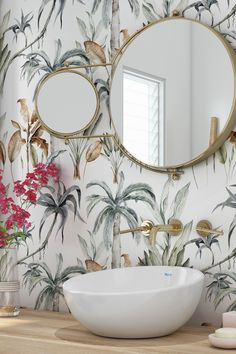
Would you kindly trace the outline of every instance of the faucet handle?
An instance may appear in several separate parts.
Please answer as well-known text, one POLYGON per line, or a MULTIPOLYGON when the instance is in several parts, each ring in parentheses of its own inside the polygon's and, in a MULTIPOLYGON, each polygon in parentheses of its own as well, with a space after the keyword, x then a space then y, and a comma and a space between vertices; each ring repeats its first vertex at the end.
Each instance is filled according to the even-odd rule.
POLYGON ((173 228, 167 232, 171 235, 169 236, 178 236, 182 233, 183 229, 183 225, 181 221, 177 219, 172 219, 170 220, 168 225, 169 225, 173 228))
POLYGON ((209 235, 215 234, 216 235, 223 235, 223 230, 221 230, 213 229, 212 224, 207 220, 200 220, 197 224, 196 228, 196 232, 197 232, 199 236, 205 237, 209 235))

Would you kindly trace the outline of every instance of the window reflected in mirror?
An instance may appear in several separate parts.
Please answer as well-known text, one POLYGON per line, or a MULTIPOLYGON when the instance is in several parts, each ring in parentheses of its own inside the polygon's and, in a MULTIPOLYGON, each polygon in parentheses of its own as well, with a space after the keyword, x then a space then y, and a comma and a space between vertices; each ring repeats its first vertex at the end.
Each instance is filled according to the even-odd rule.
POLYGON ((164 167, 178 167, 202 159, 212 148, 216 150, 216 140, 220 147, 230 130, 228 123, 235 107, 235 73, 236 59, 233 50, 224 39, 213 29, 198 22, 182 18, 173 18, 159 21, 144 28, 139 32, 122 48, 115 61, 115 68, 112 73, 109 102, 111 115, 115 130, 121 143, 132 158, 141 164, 145 164, 155 168, 164 167), (218 117, 213 141, 211 137, 212 117, 218 117), (224 134, 222 141, 218 142, 224 134))
POLYGON ((164 162, 164 106, 165 79, 156 77, 152 75, 129 68, 123 68, 123 121, 122 138, 124 146, 133 154, 137 156, 142 160, 155 165, 162 165, 164 162))

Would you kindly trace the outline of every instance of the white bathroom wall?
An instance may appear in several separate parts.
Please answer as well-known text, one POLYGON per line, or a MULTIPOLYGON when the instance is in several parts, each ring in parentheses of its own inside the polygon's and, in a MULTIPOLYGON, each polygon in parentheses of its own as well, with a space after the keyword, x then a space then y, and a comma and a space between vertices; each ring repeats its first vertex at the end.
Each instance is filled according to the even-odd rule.
POLYGON ((209 141, 209 136, 211 121, 211 117, 218 117, 218 134, 222 131, 227 120, 231 109, 234 97, 234 75, 232 65, 230 59, 226 50, 224 50, 224 45, 215 37, 213 33, 208 33, 204 27, 200 27, 197 31, 193 26, 192 37, 192 49, 193 53, 192 58, 192 79, 193 83, 192 96, 192 146, 193 156, 199 155, 203 149, 207 148, 209 141))

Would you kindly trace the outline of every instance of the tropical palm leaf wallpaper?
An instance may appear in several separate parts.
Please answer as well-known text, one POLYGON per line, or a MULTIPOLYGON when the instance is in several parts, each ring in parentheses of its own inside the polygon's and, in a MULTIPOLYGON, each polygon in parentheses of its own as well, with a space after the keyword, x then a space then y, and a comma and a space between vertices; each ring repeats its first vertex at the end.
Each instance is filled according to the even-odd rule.
MULTIPOLYGON (((52 158, 60 170, 60 181, 43 189, 35 205, 31 207, 31 218, 34 225, 26 244, 19 247, 19 270, 22 282, 21 305, 56 311, 67 310, 62 293, 62 283, 73 275, 115 267, 124 266, 174 265, 195 267, 203 271, 206 279, 204 294, 194 318, 197 323, 218 321, 223 311, 236 310, 236 189, 236 132, 232 132, 228 140, 214 156, 193 168, 188 168, 179 181, 173 181, 167 176, 141 169, 126 158, 109 137, 98 139, 70 140, 67 144, 49 135, 40 125, 34 106, 35 91, 41 80, 57 69, 69 64, 103 63, 109 61, 128 36, 153 20, 169 16, 175 8, 188 18, 196 19, 210 25, 220 32, 236 48, 236 0, 206 0, 202 1, 182 0, 36 0, 0 0, 0 17, 0 164, 7 182, 21 177, 37 163, 52 158), (139 233, 120 235, 120 230, 139 225, 145 219, 150 219, 158 223, 167 223, 170 218, 180 218, 184 225, 184 231, 176 239, 165 233, 158 234, 156 248, 150 245, 147 238, 139 233), (202 219, 209 219, 215 227, 224 229, 224 236, 211 235, 204 239, 195 232, 196 223, 202 219)), ((87 71, 97 87, 102 102, 98 121, 85 134, 111 132, 107 105, 109 94, 109 76, 105 69, 87 71)))

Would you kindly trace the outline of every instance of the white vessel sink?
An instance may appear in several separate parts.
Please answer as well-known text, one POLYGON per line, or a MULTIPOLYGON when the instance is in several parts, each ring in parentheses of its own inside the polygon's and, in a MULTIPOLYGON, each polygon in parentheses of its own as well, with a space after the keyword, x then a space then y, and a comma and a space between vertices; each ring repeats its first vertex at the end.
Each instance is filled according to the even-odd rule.
POLYGON ((165 266, 150 266, 148 267, 136 267, 108 270, 76 276, 65 282, 63 286, 65 297, 68 305, 73 315, 83 325, 95 334, 108 337, 123 338, 143 338, 163 336, 170 334, 176 330, 188 321, 194 312, 199 302, 203 287, 204 275, 200 271, 189 268, 165 266))

